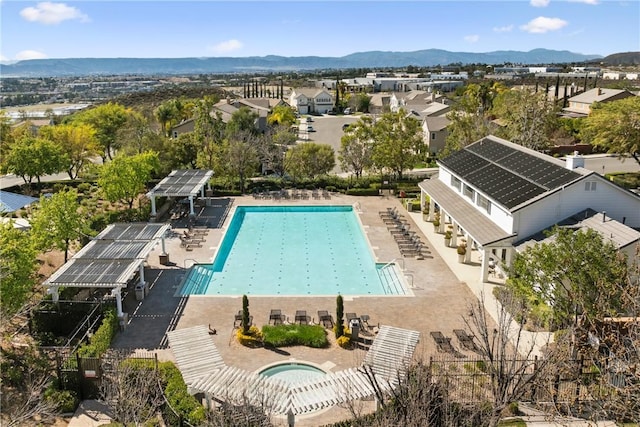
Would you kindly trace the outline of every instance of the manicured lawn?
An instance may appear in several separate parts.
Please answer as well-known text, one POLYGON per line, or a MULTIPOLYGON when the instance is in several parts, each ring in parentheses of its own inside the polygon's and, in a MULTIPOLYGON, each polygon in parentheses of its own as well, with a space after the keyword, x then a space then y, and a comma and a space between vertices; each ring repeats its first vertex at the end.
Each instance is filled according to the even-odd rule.
POLYGON ((327 335, 325 329, 319 325, 304 325, 289 324, 273 326, 267 325, 262 327, 264 345, 269 346, 278 347, 300 345, 316 348, 322 348, 328 345, 327 335))

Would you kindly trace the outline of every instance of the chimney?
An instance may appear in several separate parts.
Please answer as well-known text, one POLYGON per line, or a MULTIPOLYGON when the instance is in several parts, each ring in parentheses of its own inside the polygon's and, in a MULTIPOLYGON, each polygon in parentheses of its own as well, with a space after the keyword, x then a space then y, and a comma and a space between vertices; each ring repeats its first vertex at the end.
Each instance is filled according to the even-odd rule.
POLYGON ((597 94, 598 96, 602 95, 602 90, 599 86, 597 89, 597 94))
POLYGON ((606 222, 606 211, 603 211, 602 214, 602 221, 603 223, 606 222))
POLYGON ((579 167, 584 167, 584 159, 582 155, 577 151, 574 151, 574 153, 566 156, 566 168, 570 170, 571 170, 575 169, 579 167))

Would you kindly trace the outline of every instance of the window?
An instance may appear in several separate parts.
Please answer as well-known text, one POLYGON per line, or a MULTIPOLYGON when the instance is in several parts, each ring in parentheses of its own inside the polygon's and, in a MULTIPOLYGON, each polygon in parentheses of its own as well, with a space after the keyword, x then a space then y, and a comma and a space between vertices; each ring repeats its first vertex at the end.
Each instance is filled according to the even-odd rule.
POLYGON ((436 134, 437 133, 433 132, 431 134, 431 140, 435 140, 436 138, 436 134))
POLYGON ((467 197, 474 201, 475 196, 475 192, 472 188, 467 185, 464 186, 463 194, 467 197))
POLYGON ((491 203, 488 199, 483 196, 479 194, 477 196, 477 205, 486 210, 490 215, 491 211, 491 203))
POLYGON ((596 186, 597 182, 593 181, 588 181, 586 182, 585 183, 585 191, 596 191, 596 186))
POLYGON ((459 191, 461 191, 461 180, 455 177, 456 176, 451 176, 451 186, 455 188, 459 191))

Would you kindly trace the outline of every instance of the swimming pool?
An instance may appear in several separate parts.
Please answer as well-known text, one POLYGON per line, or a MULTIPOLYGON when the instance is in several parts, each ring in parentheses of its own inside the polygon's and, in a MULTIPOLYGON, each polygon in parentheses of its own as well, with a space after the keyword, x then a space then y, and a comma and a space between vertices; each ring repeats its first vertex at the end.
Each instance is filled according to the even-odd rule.
POLYGON ((390 278, 392 266, 376 263, 359 219, 351 206, 238 206, 236 210, 212 264, 198 264, 193 266, 185 279, 180 291, 180 295, 276 295, 289 296, 312 295, 373 295, 404 294, 406 290, 397 276, 390 278))
POLYGON ((259 371, 260 374, 269 377, 274 377, 291 385, 295 385, 324 377, 328 374, 321 369, 312 365, 300 362, 283 362, 266 368, 259 371))

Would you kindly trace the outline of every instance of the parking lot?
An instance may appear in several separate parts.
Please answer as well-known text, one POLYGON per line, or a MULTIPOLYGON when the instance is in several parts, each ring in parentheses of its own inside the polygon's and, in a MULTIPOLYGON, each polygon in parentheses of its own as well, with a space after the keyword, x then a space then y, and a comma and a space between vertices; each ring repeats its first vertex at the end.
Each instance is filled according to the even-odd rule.
MULTIPOLYGON (((298 142, 311 142, 327 144, 331 145, 336 153, 340 150, 341 138, 344 133, 342 127, 345 124, 350 124, 356 122, 359 116, 349 115, 342 116, 324 115, 322 116, 311 116, 313 121, 308 123, 305 121, 307 116, 302 116, 300 120, 298 142), (308 124, 312 126, 314 131, 308 133, 307 128, 308 124)), ((344 172, 336 160, 336 165, 332 171, 334 173, 339 173, 344 172)))

